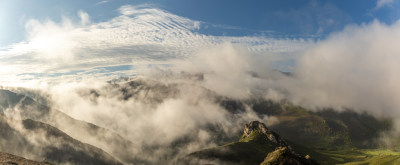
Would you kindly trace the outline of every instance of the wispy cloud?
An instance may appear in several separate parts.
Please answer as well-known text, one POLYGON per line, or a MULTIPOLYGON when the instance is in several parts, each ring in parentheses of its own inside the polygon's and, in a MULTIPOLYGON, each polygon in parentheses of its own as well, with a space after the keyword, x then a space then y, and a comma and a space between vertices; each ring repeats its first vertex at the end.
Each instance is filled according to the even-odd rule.
POLYGON ((378 9, 386 6, 390 6, 393 2, 394 4, 394 0, 377 0, 377 3, 375 9, 378 9))
POLYGON ((104 1, 100 1, 96 3, 95 4, 95 5, 99 5, 104 4, 110 2, 107 0, 102 0, 104 1))
MULTIPOLYGON (((93 73, 97 68, 124 65, 133 65, 145 61, 169 63, 192 56, 197 50, 220 43, 229 42, 243 45, 253 52, 289 52, 303 49, 314 42, 305 40, 278 39, 261 37, 236 37, 224 36, 224 37, 204 35, 197 32, 201 26, 201 22, 178 16, 151 6, 143 5, 139 6, 123 6, 119 8, 121 15, 104 22, 90 22, 90 16, 81 10, 78 15, 81 20, 78 24, 65 17, 60 24, 49 20, 43 22, 36 20, 30 20, 26 26, 28 36, 25 42, 18 43, 5 47, 0 50, 2 77, 2 85, 15 84, 15 82, 26 82, 30 80, 40 81, 46 79, 57 79, 56 75, 65 76, 65 73, 75 72, 83 70, 82 74, 89 73, 85 76, 97 76, 93 73)), ((69 75, 79 79, 84 75, 69 75)), ((126 74, 132 74, 132 70, 128 70, 126 74)))

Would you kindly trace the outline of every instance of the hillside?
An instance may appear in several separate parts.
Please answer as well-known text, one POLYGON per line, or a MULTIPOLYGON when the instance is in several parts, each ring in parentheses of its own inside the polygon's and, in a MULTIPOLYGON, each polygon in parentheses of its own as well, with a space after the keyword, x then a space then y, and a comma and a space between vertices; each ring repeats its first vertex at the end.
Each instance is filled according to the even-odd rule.
POLYGON ((124 162, 138 161, 132 157, 132 152, 131 150, 133 143, 114 132, 96 125, 75 119, 62 112, 39 103, 27 96, 15 93, 8 90, 0 90, 0 111, 2 114, 6 110, 13 110, 17 109, 20 110, 18 113, 22 119, 30 119, 44 123, 52 126, 67 134, 77 140, 101 148, 124 162))
POLYGON ((25 158, 10 154, 6 153, 0 152, 0 164, 3 165, 51 165, 51 163, 45 162, 40 162, 32 160, 26 159, 25 158))
MULTIPOLYGON (((321 164, 340 164, 344 163, 353 164, 359 164, 368 163, 375 164, 385 162, 390 165, 400 160, 399 154, 390 150, 382 150, 378 139, 381 133, 391 130, 392 126, 391 120, 387 119, 379 119, 367 114, 360 114, 350 111, 339 112, 332 110, 323 110, 316 112, 309 111, 301 107, 285 104, 275 103, 270 101, 256 100, 249 100, 245 103, 252 105, 252 108, 260 114, 266 114, 275 116, 279 119, 279 123, 271 126, 270 129, 282 136, 295 151, 303 155, 308 155, 321 164)), ((266 154, 275 155, 285 153, 285 148, 281 146, 267 145, 263 145, 264 141, 259 141, 261 134, 255 134, 249 137, 242 135, 239 141, 235 141, 215 148, 210 148, 191 153, 184 158, 184 160, 190 160, 197 163, 234 164, 258 164, 264 159, 266 154)), ((229 101, 225 100, 223 105, 228 108, 239 110, 244 106, 243 102, 231 100, 229 101)))
MULTIPOLYGON (((196 129, 206 133, 208 140, 203 145, 216 146, 220 147, 205 147, 189 151, 182 150, 198 144, 197 133, 194 137, 187 133, 177 137, 169 143, 161 145, 156 143, 135 144, 111 130, 89 123, 75 119, 49 105, 39 103, 30 97, 7 90, 0 90, 0 108, 2 115, 2 135, 0 139, 1 151, 10 153, 36 160, 43 160, 53 163, 73 162, 79 164, 100 164, 109 162, 128 164, 156 164, 161 162, 176 163, 188 162, 192 163, 239 164, 259 164, 264 161, 273 161, 277 160, 298 161, 306 156, 322 164, 331 164, 373 162, 384 161, 389 162, 398 161, 398 153, 391 150, 384 151, 379 140, 380 135, 392 129, 393 125, 391 120, 383 118, 377 118, 365 113, 356 113, 350 110, 338 111, 330 109, 314 111, 285 102, 275 102, 257 97, 241 100, 218 95, 214 91, 200 87, 196 90, 202 91, 200 97, 206 97, 213 104, 219 106, 230 122, 229 128, 218 123, 207 123, 196 129), (269 123, 267 132, 262 133, 256 132, 245 135, 240 127, 251 118, 239 118, 242 114, 251 115, 260 119, 264 118, 263 122, 269 123), (265 141, 268 134, 278 137, 285 143, 277 144, 269 140, 265 141), (13 113, 21 115, 14 119, 4 117, 13 113), (156 152, 164 152, 156 156, 152 156, 156 152), (271 124, 269 119, 277 120, 271 124), (255 112, 249 112, 250 108, 255 112)), ((98 104, 106 98, 114 98, 124 104, 137 100, 147 104, 154 108, 171 99, 178 99, 185 91, 181 88, 186 84, 172 83, 161 83, 157 81, 146 81, 140 80, 118 80, 110 81, 104 88, 96 89, 85 89, 78 91, 82 98, 94 104, 98 104)), ((148 127, 140 133, 145 133, 157 127, 148 127)))
POLYGON ((28 119, 20 121, 7 119, 1 116, 0 119, 0 132, 2 136, 0 136, 0 150, 4 152, 21 155, 21 154, 34 159, 38 159, 53 163, 60 164, 72 163, 73 164, 121 164, 120 162, 102 150, 91 145, 83 143, 73 138, 56 128, 47 124, 28 119))
POLYGON ((278 164, 282 163, 301 164, 306 164, 313 165, 318 163, 310 158, 309 154, 315 152, 309 151, 297 151, 297 146, 293 147, 283 139, 276 133, 268 129, 265 124, 257 121, 253 121, 245 125, 243 134, 240 140, 223 146, 203 150, 192 153, 177 161, 177 164, 202 164, 206 163, 215 164, 236 164, 240 165, 253 164, 278 164))

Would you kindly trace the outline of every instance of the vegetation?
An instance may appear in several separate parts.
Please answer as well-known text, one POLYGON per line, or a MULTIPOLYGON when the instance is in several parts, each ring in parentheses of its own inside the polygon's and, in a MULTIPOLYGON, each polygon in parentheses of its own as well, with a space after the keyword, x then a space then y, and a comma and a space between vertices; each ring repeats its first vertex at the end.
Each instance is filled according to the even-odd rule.
POLYGON ((352 149, 333 151, 319 151, 322 153, 327 156, 338 161, 334 164, 356 165, 368 164, 375 165, 373 164, 380 165, 385 164, 389 165, 394 164, 399 164, 400 162, 400 154, 399 152, 395 152, 391 150, 379 149, 358 149, 354 148, 352 149))
MULTIPOLYGON (((346 164, 350 165, 365 164, 400 164, 400 153, 390 150, 380 148, 378 139, 383 132, 391 130, 393 124, 391 120, 387 119, 378 119, 366 113, 361 114, 350 111, 339 112, 329 109, 323 110, 316 112, 310 111, 301 107, 295 106, 288 104, 280 104, 267 101, 247 101, 257 113, 276 116, 280 123, 269 128, 285 138, 287 143, 298 153, 302 155, 306 155, 322 164, 346 164)), ((230 143, 219 147, 207 149, 192 153, 188 157, 196 157, 202 159, 217 159, 230 162, 228 164, 260 164, 268 154, 273 152, 280 156, 283 152, 275 150, 278 146, 272 144, 268 144, 267 137, 258 131, 254 131, 248 136, 243 135, 238 142, 230 143)), ((232 101, 225 101, 223 105, 226 108, 239 108, 244 106, 239 103, 232 101), (228 104, 231 102, 235 104, 228 104)), ((278 157, 276 158, 280 160, 285 160, 278 157)), ((238 111, 236 110, 229 110, 232 112, 238 111)))

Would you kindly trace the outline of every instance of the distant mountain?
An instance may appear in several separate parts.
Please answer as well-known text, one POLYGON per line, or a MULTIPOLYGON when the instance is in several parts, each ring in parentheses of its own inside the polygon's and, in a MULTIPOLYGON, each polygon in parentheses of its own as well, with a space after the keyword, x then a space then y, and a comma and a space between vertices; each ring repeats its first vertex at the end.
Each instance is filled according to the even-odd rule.
POLYGON ((91 145, 83 143, 75 139, 74 139, 58 129, 50 125, 29 119, 27 119, 20 121, 7 119, 2 116, 0 118, 0 150, 9 153, 26 155, 27 157, 35 159, 43 159, 48 162, 59 164, 121 164, 120 162, 107 153, 100 149, 91 145))
MULTIPOLYGON (((0 133, 0 151, 18 155, 31 159, 47 161, 52 163, 75 162, 71 164, 105 164, 109 163, 138 164, 208 163, 221 164, 255 164, 285 161, 292 162, 307 162, 311 163, 315 160, 322 164, 339 164, 351 162, 364 162, 400 160, 400 153, 384 152, 391 154, 386 157, 379 157, 372 155, 370 151, 364 149, 377 150, 382 149, 379 137, 394 128, 391 119, 377 118, 365 113, 359 113, 349 110, 339 112, 333 109, 309 110, 284 101, 278 102, 267 100, 255 95, 247 99, 234 99, 220 95, 199 85, 196 89, 202 92, 202 96, 215 105, 226 111, 226 115, 234 125, 230 126, 228 131, 217 122, 201 126, 201 130, 206 131, 213 146, 219 145, 219 147, 199 149, 183 150, 179 150, 196 142, 196 137, 187 136, 177 137, 169 144, 160 145, 151 143, 139 144, 133 139, 128 139, 111 130, 83 121, 77 120, 60 111, 52 109, 45 99, 37 101, 28 96, 7 90, 0 90, 0 112, 1 116, 0 133), (241 134, 239 125, 244 124, 247 120, 236 120, 235 117, 246 114, 249 109, 254 110, 250 113, 267 123, 269 119, 265 115, 275 118, 277 122, 269 126, 264 132, 257 126, 256 133, 241 134), (283 143, 274 142, 267 140, 269 136, 279 137, 283 143), (156 157, 152 158, 154 152, 167 151, 156 157), (13 119, 4 117, 14 114, 18 117, 13 119)), ((156 107, 168 99, 179 99, 184 91, 180 88, 194 84, 164 83, 156 80, 134 79, 118 79, 110 81, 103 88, 89 89, 82 89, 77 92, 83 99, 94 104, 100 103, 104 98, 112 98, 122 103, 140 100, 141 103, 156 107)), ((184 78, 196 81, 204 81, 202 75, 191 75, 183 74, 184 78)))
POLYGON ((5 111, 10 110, 19 110, 18 114, 25 123, 29 121, 34 122, 39 121, 47 125, 65 132, 65 135, 74 137, 83 142, 88 143, 88 140, 90 140, 91 145, 97 146, 106 149, 110 153, 117 156, 121 160, 125 162, 134 161, 131 153, 127 152, 133 143, 125 139, 119 135, 109 130, 100 127, 93 124, 78 120, 72 118, 64 113, 57 110, 52 109, 35 101, 31 98, 20 94, 17 94, 8 90, 0 90, 0 112, 4 113, 5 111))
POLYGON ((6 153, 0 152, 0 164, 5 165, 39 165, 51 165, 51 163, 46 162, 42 162, 26 159, 25 158, 10 154, 6 153))

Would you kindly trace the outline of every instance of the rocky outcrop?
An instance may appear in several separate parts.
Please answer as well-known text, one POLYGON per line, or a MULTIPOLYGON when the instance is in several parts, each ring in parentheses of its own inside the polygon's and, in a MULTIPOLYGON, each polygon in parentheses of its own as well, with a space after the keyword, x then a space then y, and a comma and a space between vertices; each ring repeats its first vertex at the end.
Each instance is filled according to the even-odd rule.
MULTIPOLYGON (((176 164, 214 164, 245 165, 250 164, 275 165, 315 165, 319 163, 313 161, 309 155, 305 156, 296 152, 294 148, 279 135, 266 127, 264 123, 257 121, 253 121, 245 124, 243 134, 240 140, 221 146, 202 150, 191 153, 182 158, 177 160, 176 164)), ((302 147, 301 150, 303 154, 317 154, 306 148, 302 147)), ((299 146, 290 142, 295 147, 299 146)))
POLYGON ((244 132, 241 141, 245 141, 250 142, 254 141, 258 143, 264 143, 268 144, 272 147, 276 147, 274 151, 269 153, 262 163, 260 165, 314 165, 318 163, 313 160, 311 160, 309 155, 303 156, 295 152, 293 148, 282 138, 276 133, 268 129, 265 124, 258 121, 253 121, 245 125, 244 132))
POLYGON ((291 151, 291 147, 276 133, 268 129, 265 124, 258 121, 251 121, 250 123, 246 124, 245 125, 244 129, 244 133, 242 137, 242 141, 244 141, 259 140, 254 138, 256 137, 261 138, 259 137, 264 137, 264 140, 266 140, 270 143, 274 144, 278 146, 288 147, 291 151))
POLYGON ((287 147, 279 147, 274 151, 269 153, 262 163, 259 165, 313 165, 318 164, 317 162, 311 159, 309 155, 303 156, 305 157, 301 157, 297 154, 293 154, 287 147))
POLYGON ((279 147, 274 151, 269 153, 262 163, 259 165, 301 165, 300 161, 293 157, 296 157, 292 155, 291 154, 286 147, 279 147))

